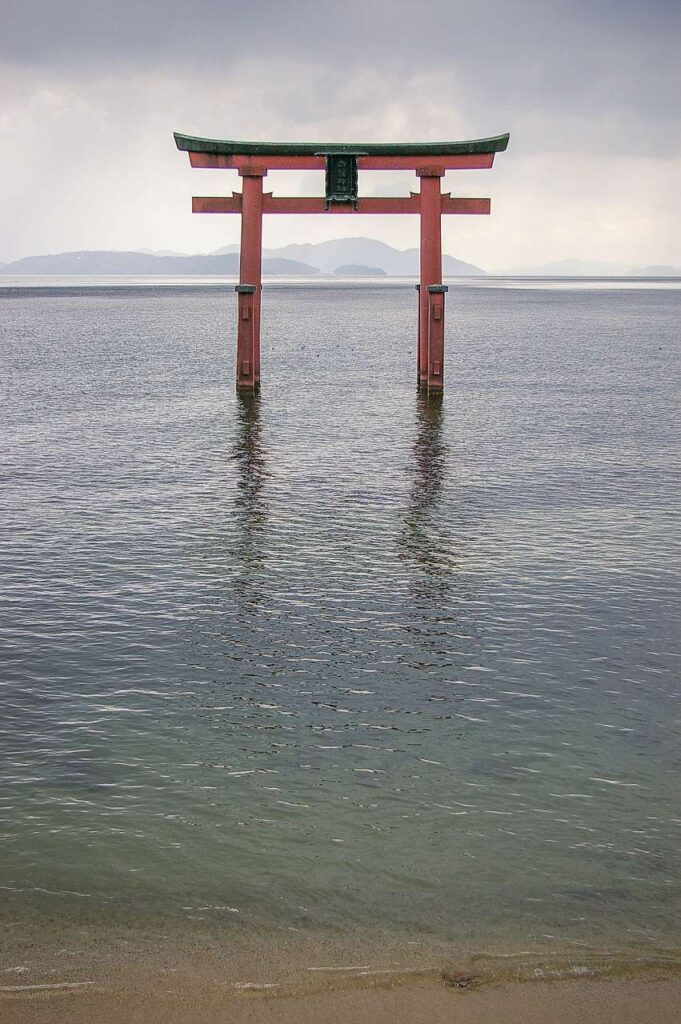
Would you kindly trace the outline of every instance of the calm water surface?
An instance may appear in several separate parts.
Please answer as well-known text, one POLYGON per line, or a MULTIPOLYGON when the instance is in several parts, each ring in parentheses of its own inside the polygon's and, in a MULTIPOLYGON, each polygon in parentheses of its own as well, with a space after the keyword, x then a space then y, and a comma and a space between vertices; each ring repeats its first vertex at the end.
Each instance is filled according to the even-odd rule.
POLYGON ((29 287, 0 289, 0 354, 5 392, 0 531, 2 658, 0 896, 11 921, 60 915, 85 920, 161 915, 179 927, 201 920, 243 928, 340 930, 376 925, 389 931, 446 937, 473 947, 571 944, 619 951, 678 947, 681 904, 680 470, 681 288, 675 286, 477 281, 453 287, 448 297, 447 390, 441 406, 425 403, 414 390, 414 287, 278 286, 264 297, 263 386, 258 400, 237 400, 233 385, 234 294, 229 287, 29 287))

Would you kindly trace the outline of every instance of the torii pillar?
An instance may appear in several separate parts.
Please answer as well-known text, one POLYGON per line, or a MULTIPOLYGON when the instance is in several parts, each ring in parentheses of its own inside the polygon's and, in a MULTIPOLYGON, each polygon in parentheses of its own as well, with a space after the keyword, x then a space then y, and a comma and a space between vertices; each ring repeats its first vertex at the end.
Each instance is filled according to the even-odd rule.
POLYGON ((260 333, 262 278, 262 232, 263 190, 262 183, 265 171, 255 168, 248 168, 238 171, 243 180, 239 285, 235 286, 238 295, 237 361, 237 389, 255 390, 260 384, 260 333))
MULTIPOLYGON (((431 359, 430 348, 431 325, 434 314, 431 287, 442 286, 442 254, 441 231, 442 201, 440 180, 445 170, 436 168, 423 168, 416 171, 420 181, 420 267, 417 374, 419 384, 424 385, 430 390, 443 388, 443 345, 437 346, 441 350, 431 359)), ((444 301, 441 300, 441 311, 438 306, 438 318, 444 328, 444 301)), ((435 334, 439 333, 436 325, 435 334)))

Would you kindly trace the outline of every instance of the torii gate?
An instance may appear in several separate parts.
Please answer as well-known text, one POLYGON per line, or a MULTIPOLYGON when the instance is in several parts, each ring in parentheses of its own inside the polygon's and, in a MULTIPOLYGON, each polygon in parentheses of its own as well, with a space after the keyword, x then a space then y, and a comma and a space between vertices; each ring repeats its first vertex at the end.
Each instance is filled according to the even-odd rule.
POLYGON ((442 391, 444 375, 444 295, 448 289, 442 283, 441 214, 490 214, 489 198, 452 198, 450 193, 441 193, 440 181, 446 170, 492 168, 495 153, 506 150, 510 134, 474 141, 441 143, 375 144, 334 144, 237 142, 192 137, 174 133, 177 149, 188 152, 191 167, 237 169, 243 180, 243 191, 228 197, 193 197, 192 208, 194 213, 241 213, 241 236, 238 311, 236 382, 238 390, 256 390, 260 381, 260 336, 262 244, 262 213, 304 214, 317 213, 348 214, 420 214, 420 269, 417 362, 418 383, 429 391, 442 391), (420 192, 397 198, 359 197, 358 192, 358 170, 413 170, 420 179, 420 192), (263 191, 262 182, 269 170, 325 170, 325 197, 277 197, 263 191))

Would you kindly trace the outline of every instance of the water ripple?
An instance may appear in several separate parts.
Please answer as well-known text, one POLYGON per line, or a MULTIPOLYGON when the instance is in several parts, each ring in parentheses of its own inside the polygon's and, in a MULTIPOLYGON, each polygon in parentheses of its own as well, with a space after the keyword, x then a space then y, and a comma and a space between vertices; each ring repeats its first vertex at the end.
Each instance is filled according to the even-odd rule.
POLYGON ((679 292, 485 288, 457 287, 449 307, 447 390, 442 403, 424 401, 413 390, 413 292, 405 289, 278 289, 265 296, 264 391, 252 400, 233 396, 223 293, 198 289, 25 290, 0 296, 7 418, 0 499, 2 765, 0 877, 12 914, 26 905, 77 915, 85 902, 144 913, 290 927, 377 924, 483 942, 501 936, 641 946, 678 940, 679 886, 679 491, 679 292))

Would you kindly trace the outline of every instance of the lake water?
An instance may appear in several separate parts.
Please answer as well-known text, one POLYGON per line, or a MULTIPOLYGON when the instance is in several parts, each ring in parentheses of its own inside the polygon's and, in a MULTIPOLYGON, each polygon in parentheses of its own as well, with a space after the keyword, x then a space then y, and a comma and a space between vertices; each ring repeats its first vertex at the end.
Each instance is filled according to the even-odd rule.
POLYGON ((442 939, 475 949, 578 948, 654 957, 679 946, 681 902, 681 550, 680 283, 477 281, 460 281, 447 295, 446 390, 442 404, 426 402, 415 389, 416 299, 412 284, 279 284, 266 290, 263 303, 263 385, 258 399, 238 400, 233 386, 235 301, 231 285, 7 286, 0 289, 0 355, 5 388, 0 533, 2 668, 0 893, 5 921, 162 922, 179 932, 203 922, 225 931, 350 933, 370 926, 394 935, 442 939))

